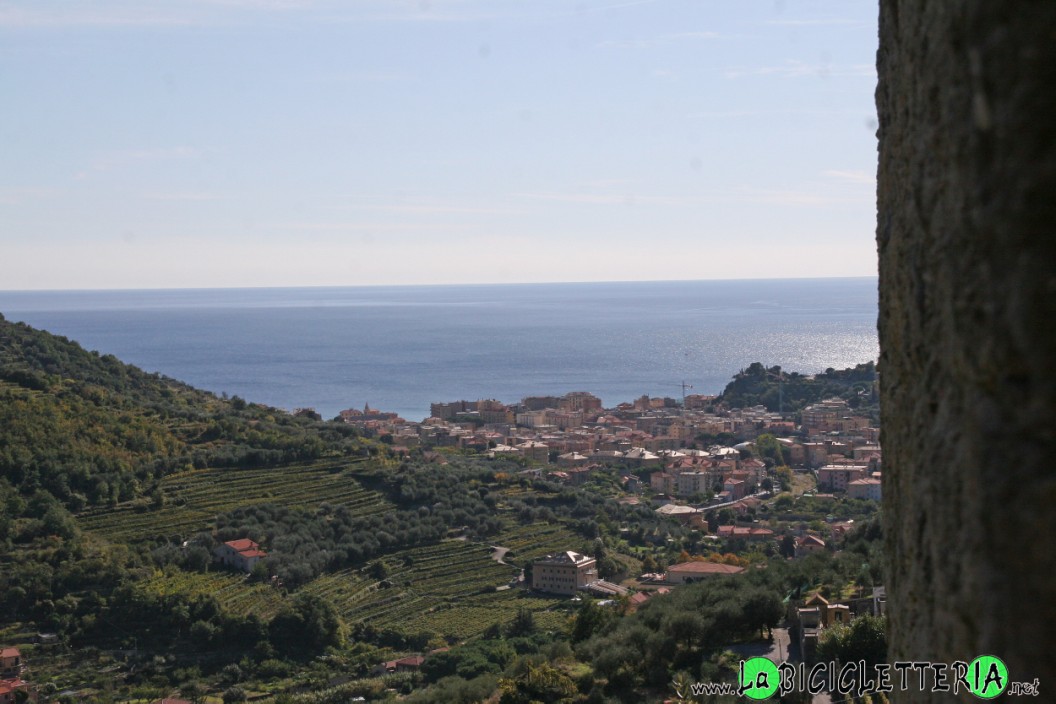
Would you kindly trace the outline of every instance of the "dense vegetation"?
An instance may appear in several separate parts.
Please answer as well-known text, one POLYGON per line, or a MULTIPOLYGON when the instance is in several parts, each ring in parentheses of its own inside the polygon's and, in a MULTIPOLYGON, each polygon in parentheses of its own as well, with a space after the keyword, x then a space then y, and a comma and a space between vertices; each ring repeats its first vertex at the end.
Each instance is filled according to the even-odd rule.
POLYGON ((877 376, 875 362, 869 362, 842 370, 828 369, 811 377, 797 372, 784 372, 779 365, 768 368, 756 361, 736 374, 719 398, 726 407, 737 408, 763 405, 770 411, 796 412, 809 405, 828 398, 836 397, 845 399, 851 407, 867 409, 875 406, 877 402, 876 382, 877 376))
POLYGON ((348 426, 293 416, 235 398, 223 399, 157 374, 149 374, 109 356, 87 351, 69 340, 0 318, 0 475, 26 496, 42 489, 76 512, 90 506, 112 506, 152 492, 158 479, 177 470, 210 467, 255 467, 276 466, 327 456, 344 456, 360 452, 364 444, 348 426))

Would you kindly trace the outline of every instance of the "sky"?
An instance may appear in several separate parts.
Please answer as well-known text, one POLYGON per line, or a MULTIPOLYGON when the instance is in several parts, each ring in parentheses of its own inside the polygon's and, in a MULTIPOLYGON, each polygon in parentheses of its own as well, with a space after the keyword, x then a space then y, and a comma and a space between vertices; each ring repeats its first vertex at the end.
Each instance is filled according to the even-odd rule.
POLYGON ((369 285, 875 276, 875 223, 877 6, 864 1, 632 0, 0 0, 0 290, 369 285))

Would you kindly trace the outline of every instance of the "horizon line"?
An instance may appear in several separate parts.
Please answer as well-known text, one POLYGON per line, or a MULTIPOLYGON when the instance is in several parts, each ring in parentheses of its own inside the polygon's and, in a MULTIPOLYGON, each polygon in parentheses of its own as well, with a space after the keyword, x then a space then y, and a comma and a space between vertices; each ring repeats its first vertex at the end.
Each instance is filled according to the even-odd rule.
POLYGON ((231 291, 321 289, 356 289, 466 287, 504 287, 570 285, 626 284, 665 284, 715 282, 792 281, 815 281, 865 279, 879 279, 877 274, 870 275, 763 277, 679 279, 632 279, 565 281, 480 282, 454 283, 368 284, 263 285, 257 286, 196 286, 178 287, 58 288, 23 289, 0 289, 0 294, 23 293, 80 293, 162 292, 179 291, 231 291))

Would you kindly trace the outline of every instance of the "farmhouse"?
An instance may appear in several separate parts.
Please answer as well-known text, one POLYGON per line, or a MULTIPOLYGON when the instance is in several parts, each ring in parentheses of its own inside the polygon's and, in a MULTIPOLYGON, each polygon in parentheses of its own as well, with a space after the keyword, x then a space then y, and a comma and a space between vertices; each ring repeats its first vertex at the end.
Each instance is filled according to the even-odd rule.
POLYGON ((261 559, 268 555, 257 543, 247 538, 226 542, 215 549, 214 554, 216 558, 221 564, 238 569, 245 572, 251 572, 255 564, 261 559))
POLYGON ((826 547, 825 542, 816 536, 807 534, 797 539, 795 545, 795 557, 802 557, 806 555, 825 551, 826 547))
POLYGON ((19 676, 22 672, 24 668, 24 663, 20 651, 16 648, 9 647, 0 649, 0 677, 5 678, 14 678, 19 676))
POLYGON ((14 704, 15 702, 36 701, 36 697, 31 688, 30 684, 17 677, 0 681, 0 704, 14 704))

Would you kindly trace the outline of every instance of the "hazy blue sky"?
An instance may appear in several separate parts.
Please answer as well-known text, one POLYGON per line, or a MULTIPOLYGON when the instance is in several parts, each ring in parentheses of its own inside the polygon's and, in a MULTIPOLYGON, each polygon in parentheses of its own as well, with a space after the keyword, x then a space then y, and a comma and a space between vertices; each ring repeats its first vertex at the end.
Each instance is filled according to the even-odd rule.
POLYGON ((634 0, 178 0, 0 0, 0 289, 323 285, 735 278, 875 275, 875 3, 858 1, 634 0))

